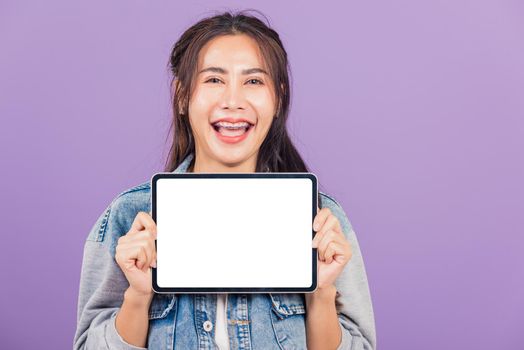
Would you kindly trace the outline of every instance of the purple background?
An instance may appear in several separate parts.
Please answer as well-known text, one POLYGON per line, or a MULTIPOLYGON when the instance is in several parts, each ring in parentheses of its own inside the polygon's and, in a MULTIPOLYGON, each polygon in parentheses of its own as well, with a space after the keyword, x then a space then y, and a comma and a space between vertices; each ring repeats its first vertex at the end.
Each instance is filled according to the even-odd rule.
POLYGON ((483 0, 422 1, 418 0, 321 2, 323 6, 263 0, 230 2, 197 1, 185 4, 163 1, 91 1, 81 4, 65 1, 22 3, 10 1, 0 3, 0 91, 2 191, 2 239, 0 259, 0 347, 7 349, 29 349, 40 343, 51 349, 71 349, 76 323, 76 306, 84 240, 99 214, 117 194, 162 170, 168 147, 166 140, 170 115, 166 64, 171 46, 188 26, 215 10, 254 7, 265 13, 282 38, 290 56, 294 88, 290 126, 295 142, 326 191, 341 202, 355 228, 363 251, 374 304, 379 348, 384 349, 518 349, 524 347, 523 211, 524 207, 524 6, 521 1, 483 0))

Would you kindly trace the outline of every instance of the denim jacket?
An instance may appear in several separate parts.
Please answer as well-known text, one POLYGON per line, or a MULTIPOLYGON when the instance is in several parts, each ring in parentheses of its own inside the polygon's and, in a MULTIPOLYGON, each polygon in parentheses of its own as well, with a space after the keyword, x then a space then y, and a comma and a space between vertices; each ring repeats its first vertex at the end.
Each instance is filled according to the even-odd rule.
MULTIPOLYGON (((77 326, 74 338, 74 349, 145 349, 127 344, 117 332, 115 325, 116 314, 123 302, 124 294, 129 285, 114 256, 118 238, 128 232, 138 211, 151 212, 150 182, 146 182, 120 193, 97 219, 85 242, 79 290, 77 314, 77 326)), ((257 294, 227 294, 227 325, 230 349, 306 349, 306 308, 304 294, 263 293, 257 294)), ((148 314, 149 324, 147 343, 148 349, 217 349, 215 338, 216 303, 217 294, 154 294, 148 314)), ((334 284, 337 290, 336 307, 343 338, 338 349, 375 349, 376 340, 374 318, 370 294, 363 260, 355 234, 349 221, 342 208, 332 197, 320 192, 322 207, 329 207, 340 223, 344 233, 351 245, 352 257, 334 284)), ((186 172, 193 157, 192 153, 175 169, 175 173, 186 172)))

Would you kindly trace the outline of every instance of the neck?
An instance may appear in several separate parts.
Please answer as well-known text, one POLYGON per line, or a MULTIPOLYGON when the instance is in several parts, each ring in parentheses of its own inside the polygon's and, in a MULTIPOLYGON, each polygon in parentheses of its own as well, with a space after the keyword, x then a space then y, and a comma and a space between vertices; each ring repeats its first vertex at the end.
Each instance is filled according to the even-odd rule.
POLYGON ((198 151, 195 157, 194 163, 188 170, 188 172, 199 173, 254 173, 256 169, 257 154, 255 154, 248 159, 240 163, 225 163, 212 159, 199 157, 198 151))

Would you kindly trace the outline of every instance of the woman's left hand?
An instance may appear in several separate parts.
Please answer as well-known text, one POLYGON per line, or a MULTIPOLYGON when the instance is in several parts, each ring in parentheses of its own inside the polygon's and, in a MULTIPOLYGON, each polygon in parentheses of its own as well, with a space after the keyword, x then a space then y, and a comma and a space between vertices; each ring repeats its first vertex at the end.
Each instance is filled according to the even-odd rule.
POLYGON ((313 229, 316 233, 312 243, 314 248, 318 248, 318 255, 317 262, 319 267, 318 272, 317 284, 319 289, 329 287, 334 285, 335 281, 351 258, 352 254, 350 244, 343 234, 339 221, 331 212, 329 208, 324 208, 319 210, 313 222, 313 229))

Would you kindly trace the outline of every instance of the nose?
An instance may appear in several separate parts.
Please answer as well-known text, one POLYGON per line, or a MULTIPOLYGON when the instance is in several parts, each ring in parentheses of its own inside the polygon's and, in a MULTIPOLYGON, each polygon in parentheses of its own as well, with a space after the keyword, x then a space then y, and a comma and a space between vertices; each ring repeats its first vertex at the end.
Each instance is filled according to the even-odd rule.
POLYGON ((239 109, 245 109, 245 97, 241 88, 237 84, 231 83, 226 85, 223 94, 221 104, 221 108, 224 109, 234 110, 239 109))

